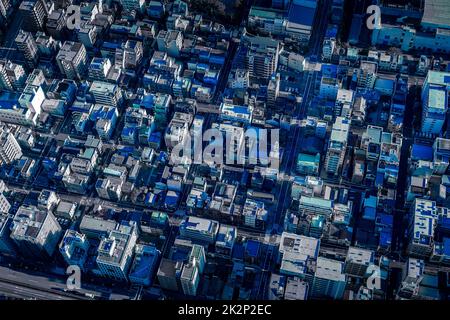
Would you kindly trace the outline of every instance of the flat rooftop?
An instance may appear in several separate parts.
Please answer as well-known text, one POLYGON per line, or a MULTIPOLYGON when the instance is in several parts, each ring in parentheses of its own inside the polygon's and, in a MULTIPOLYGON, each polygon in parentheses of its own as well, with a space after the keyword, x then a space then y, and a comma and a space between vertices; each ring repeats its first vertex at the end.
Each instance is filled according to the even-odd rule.
POLYGON ((450 28, 450 4, 448 0, 425 0, 424 13, 422 19, 422 24, 438 27, 445 27, 450 28))

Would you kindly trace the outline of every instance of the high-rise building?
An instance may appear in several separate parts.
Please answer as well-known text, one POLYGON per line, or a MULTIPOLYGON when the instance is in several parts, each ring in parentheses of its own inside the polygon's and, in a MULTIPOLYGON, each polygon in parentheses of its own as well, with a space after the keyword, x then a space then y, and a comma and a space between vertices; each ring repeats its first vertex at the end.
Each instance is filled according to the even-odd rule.
POLYGON ((94 57, 91 62, 88 71, 89 78, 92 80, 96 80, 105 81, 112 66, 111 61, 107 58, 94 57))
POLYGON ((162 258, 157 274, 158 281, 160 285, 163 289, 174 291, 178 291, 181 273, 183 268, 184 263, 181 261, 175 261, 168 259, 162 258))
POLYGON ((47 5, 43 0, 25 0, 20 3, 19 10, 22 15, 23 15, 24 19, 24 23, 22 25, 27 31, 34 32, 41 30, 43 30, 45 19, 48 14, 48 10, 47 5))
POLYGON ((65 233, 63 238, 59 246, 59 250, 64 259, 68 265, 78 265, 83 271, 86 260, 88 256, 89 242, 85 234, 79 233, 74 230, 68 229, 65 233))
POLYGON ((168 55, 172 57, 179 57, 183 42, 183 34, 179 31, 171 30, 167 31, 165 30, 161 30, 156 37, 157 45, 159 51, 167 52, 168 55))
POLYGON ((93 81, 90 87, 89 91, 93 96, 96 104, 99 104, 116 107, 121 103, 122 99, 122 93, 120 88, 118 85, 101 81, 93 81))
POLYGON ((200 278, 198 266, 197 266, 194 261, 193 263, 189 262, 183 266, 183 269, 180 278, 181 286, 184 294, 190 296, 195 296, 197 293, 198 286, 200 278))
POLYGON ((135 250, 135 257, 132 265, 130 269, 129 276, 130 282, 135 284, 147 286, 151 286, 154 277, 157 270, 158 265, 161 252, 152 245, 147 245, 137 244, 135 250))
POLYGON ((16 139, 12 133, 7 131, 2 131, 0 134, 0 165, 9 164, 18 159, 22 157, 22 151, 20 146, 16 139))
POLYGON ((368 266, 374 262, 374 252, 370 250, 354 247, 350 247, 348 251, 347 256, 345 262, 345 273, 352 276, 363 277, 366 273, 368 266))
POLYGON ((142 10, 143 7, 145 3, 145 0, 120 0, 120 4, 122 5, 124 9, 131 12, 132 10, 136 10, 137 11, 142 10))
POLYGON ((197 244, 193 244, 191 251, 189 255, 189 262, 194 264, 197 265, 200 274, 203 273, 206 262, 205 249, 203 246, 197 244))
POLYGON ((23 55, 27 63, 28 67, 33 68, 38 61, 39 56, 38 52, 38 48, 36 42, 31 33, 23 30, 19 30, 19 32, 16 37, 15 41, 16 45, 19 50, 23 55))
POLYGON ((143 49, 142 42, 133 40, 129 40, 120 48, 116 49, 116 53, 115 57, 116 67, 118 69, 134 69, 138 66, 141 61, 143 57, 143 49))
POLYGON ((183 237, 195 240, 204 241, 210 243, 214 242, 219 229, 219 225, 218 221, 200 218, 193 216, 189 216, 180 227, 180 233, 183 237))
POLYGON ((258 79, 263 79, 268 80, 277 69, 279 52, 280 52, 280 44, 278 41, 268 37, 252 36, 244 34, 242 38, 242 43, 241 48, 246 51, 245 54, 245 67, 248 69, 250 77, 258 79))
POLYGON ((0 89, 11 91, 19 91, 23 90, 26 79, 26 73, 23 67, 19 64, 14 63, 8 60, 2 60, 0 63, 0 89))
POLYGON ((340 116, 348 118, 352 115, 351 114, 352 107, 354 100, 354 91, 350 90, 340 89, 338 89, 336 99, 334 110, 335 117, 336 116, 340 116))
POLYGON ((359 69, 357 69, 357 86, 361 88, 368 88, 373 89, 375 84, 375 81, 377 77, 377 72, 378 66, 376 63, 367 61, 363 61, 360 65, 359 69))
POLYGON ((121 281, 128 281, 128 272, 132 262, 132 258, 138 235, 136 223, 132 222, 127 223, 123 222, 115 228, 117 229, 109 232, 107 237, 103 238, 99 246, 97 260, 96 258, 97 265, 102 275, 102 276, 121 281))
POLYGON ((408 252, 412 257, 427 258, 432 254, 434 243, 434 233, 437 222, 437 209, 436 202, 434 201, 423 199, 415 199, 415 200, 411 208, 411 212, 412 216, 409 228, 409 237, 408 252))
POLYGON ((62 47, 59 51, 56 57, 56 60, 60 70, 60 72, 70 79, 82 79, 82 75, 86 70, 87 66, 87 62, 86 51, 85 46, 81 43, 70 41, 65 41, 62 47))
POLYGON ((17 255, 17 248, 15 244, 10 237, 10 233, 11 231, 10 229, 13 221, 12 217, 5 213, 0 213, 0 253, 8 255, 15 256, 17 255))
POLYGON ((436 135, 440 134, 444 125, 449 104, 450 88, 450 72, 443 72, 433 71, 429 70, 422 88, 422 124, 421 131, 425 133, 436 134, 436 135))
POLYGON ((423 276, 425 265, 424 261, 418 259, 412 258, 408 258, 406 264, 406 268, 404 268, 402 278, 402 282, 398 294, 402 298, 406 298, 408 299, 415 295, 417 295, 419 290, 419 285, 423 278, 423 276))
POLYGON ((341 169, 344 159, 346 151, 348 135, 349 134, 350 120, 342 117, 337 117, 333 126, 329 142, 325 163, 325 168, 328 174, 338 175, 341 169))
POLYGON ((446 173, 450 165, 450 139, 447 139, 439 137, 435 139, 433 146, 433 159, 434 173, 442 175, 446 173))
POLYGON ((46 21, 46 28, 47 34, 57 39, 62 39, 64 35, 64 29, 66 25, 67 18, 65 13, 63 9, 56 9, 58 10, 53 10, 49 15, 46 21))
POLYGON ((318 257, 317 260, 316 270, 314 276, 311 291, 311 296, 317 298, 321 298, 342 299, 344 292, 346 284, 346 277, 343 272, 344 268, 344 263, 339 261, 329 259, 321 257, 318 257))
POLYGON ((267 89, 267 105, 271 107, 275 107, 277 98, 278 98, 279 93, 280 89, 280 74, 278 73, 272 76, 269 82, 267 89))
POLYGON ((11 81, 8 74, 7 67, 6 68, 7 61, 3 61, 5 60, 1 61, 0 62, 0 89, 6 90, 13 91, 14 89, 12 85, 11 81))
POLYGON ((6 20, 8 17, 11 11, 12 7, 11 1, 9 0, 0 0, 0 22, 2 22, 2 20, 6 20))
POLYGON ((22 205, 15 214, 11 230, 11 237, 18 247, 22 255, 37 259, 43 259, 50 258, 53 254, 58 245, 62 232, 62 230, 60 226, 52 212, 38 209, 37 207, 33 206, 22 205))

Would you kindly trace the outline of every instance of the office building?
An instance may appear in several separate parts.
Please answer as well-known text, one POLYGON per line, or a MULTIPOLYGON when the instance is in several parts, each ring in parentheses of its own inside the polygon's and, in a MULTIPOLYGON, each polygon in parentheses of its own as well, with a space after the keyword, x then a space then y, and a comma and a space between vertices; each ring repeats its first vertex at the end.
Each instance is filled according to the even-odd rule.
POLYGON ((409 237, 408 252, 411 256, 421 258, 429 258, 432 252, 434 244, 434 233, 437 221, 437 209, 436 202, 434 201, 423 199, 415 199, 415 200, 411 208, 411 220, 409 228, 409 237))
POLYGON ((181 261, 174 261, 166 258, 162 258, 157 274, 158 281, 162 289, 173 291, 178 291, 180 285, 180 279, 184 263, 181 261))
POLYGON ((131 265, 135 246, 138 236, 137 225, 133 222, 123 222, 118 225, 116 229, 108 232, 108 236, 102 239, 99 246, 96 262, 102 276, 110 278, 119 281, 128 281, 128 272, 131 265))
POLYGON ((56 60, 60 71, 63 75, 69 79, 82 79, 83 75, 87 68, 87 54, 85 46, 82 43, 70 41, 65 41, 63 45, 56 56, 56 60))
POLYGON ((218 221, 190 216, 180 225, 180 234, 184 237, 194 240, 203 241, 209 243, 214 243, 217 234, 219 229, 219 225, 218 221))
POLYGON ((316 268, 311 289, 311 296, 315 298, 343 299, 343 297, 346 284, 346 277, 344 273, 344 263, 339 261, 329 259, 321 257, 318 257, 317 260, 316 268))
POLYGON ((161 253, 158 249, 152 245, 137 244, 135 248, 135 256, 129 272, 129 279, 131 283, 139 285, 147 286, 151 286, 153 283, 153 279, 157 271, 161 253))
POLYGON ((96 104, 111 106, 115 107, 121 104, 122 100, 122 93, 120 88, 118 85, 106 82, 100 81, 93 81, 89 89, 89 93, 90 92, 94 98, 96 104))
POLYGON ((346 152, 347 143, 349 132, 350 120, 342 117, 337 117, 333 125, 331 135, 329 141, 328 148, 325 161, 325 168, 327 173, 337 176, 340 173, 346 152))
POLYGON ((0 165, 7 165, 11 163, 15 160, 22 158, 22 150, 19 144, 14 136, 11 132, 7 131, 2 131, 0 134, 0 165))
POLYGON ((48 10, 47 3, 43 0, 25 0, 21 2, 19 7, 19 11, 22 15, 24 20, 22 24, 26 31, 34 32, 38 31, 43 30, 45 19, 48 14, 48 10))
POLYGON ((194 263, 188 262, 190 263, 184 264, 180 278, 180 281, 182 289, 184 294, 188 296, 194 296, 197 294, 197 290, 200 278, 199 271, 199 270, 196 264, 194 263))
POLYGON ((360 66, 357 70, 357 86, 361 88, 366 88, 373 89, 377 78, 377 71, 378 67, 376 63, 367 61, 362 61, 364 62, 361 62, 360 66))
POLYGON ((76 230, 67 229, 59 246, 59 251, 63 257, 67 265, 75 265, 79 266, 81 270, 84 270, 85 263, 87 259, 90 244, 87 238, 84 234, 74 231, 76 230))
POLYGON ((156 37, 157 45, 159 51, 167 52, 168 55, 172 57, 179 57, 180 53, 183 43, 183 34, 179 31, 171 30, 165 31, 167 30, 161 30, 156 37))
POLYGON ((24 57, 26 61, 29 68, 34 68, 39 58, 38 48, 35 40, 30 32, 25 31, 21 29, 17 35, 15 41, 17 47, 24 57))
POLYGON ((424 133, 439 135, 441 132, 446 119, 449 104, 450 88, 450 72, 439 72, 429 70, 422 88, 422 122, 421 131, 424 133))
POLYGON ((367 269, 369 265, 374 263, 374 252, 370 250, 354 247, 350 247, 347 253, 347 256, 345 262, 345 272, 347 275, 359 277, 364 277, 366 273, 367 269))
POLYGON ((41 210, 34 206, 22 205, 17 211, 14 217, 11 229, 11 237, 18 247, 20 252, 25 256, 38 259, 40 260, 50 258, 57 247, 62 234, 62 230, 53 213, 45 210, 41 210))
POLYGON ((245 47, 245 54, 244 59, 246 68, 249 72, 250 77, 254 79, 259 79, 268 80, 277 69, 279 53, 280 53, 280 42, 269 37, 251 36, 247 34, 243 34, 241 41, 242 41, 241 47, 245 47))
POLYGON ((139 11, 140 11, 143 9, 145 2, 145 0, 120 0, 120 3, 124 9, 130 12, 134 10, 139 11))
POLYGON ((15 256, 18 254, 16 245, 13 241, 10 236, 12 223, 13 221, 13 217, 8 215, 8 214, 2 212, 1 214, 0 212, 0 254, 3 254, 11 256, 15 256))

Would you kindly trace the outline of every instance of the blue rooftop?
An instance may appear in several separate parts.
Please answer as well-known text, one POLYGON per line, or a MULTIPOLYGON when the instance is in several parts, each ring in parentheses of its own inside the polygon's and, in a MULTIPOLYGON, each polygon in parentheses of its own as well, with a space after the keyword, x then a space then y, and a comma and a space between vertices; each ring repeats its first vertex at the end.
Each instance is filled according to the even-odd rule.
POLYGON ((292 4, 289 11, 288 18, 289 22, 295 23, 308 26, 312 26, 313 24, 316 9, 314 8, 305 7, 300 5, 292 4))
POLYGON ((433 148, 430 146, 415 144, 412 147, 412 152, 411 152, 413 161, 414 160, 421 160, 432 161, 433 159, 433 148))
POLYGON ((258 255, 259 250, 260 246, 260 242, 253 240, 252 241, 251 239, 247 241, 246 246, 246 255, 252 257, 257 257, 258 255))

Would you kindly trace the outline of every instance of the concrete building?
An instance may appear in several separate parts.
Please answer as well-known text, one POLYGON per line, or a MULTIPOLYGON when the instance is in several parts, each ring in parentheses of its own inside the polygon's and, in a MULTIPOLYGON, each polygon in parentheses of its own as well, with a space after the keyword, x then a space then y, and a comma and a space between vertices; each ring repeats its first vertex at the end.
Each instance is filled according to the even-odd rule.
POLYGON ((347 275, 359 277, 364 277, 366 273, 367 269, 369 265, 374 263, 374 252, 370 250, 354 247, 350 247, 347 253, 347 256, 345 262, 345 272, 347 275))
POLYGON ((35 32, 43 29, 45 23, 45 19, 48 14, 48 9, 46 3, 42 0, 32 0, 28 1, 22 1, 19 7, 19 11, 24 19, 23 27, 28 31, 35 32))
POLYGON ((268 37, 255 36, 251 36, 247 34, 244 34, 241 39, 242 43, 241 46, 245 46, 246 50, 245 57, 245 67, 248 69, 250 77, 256 79, 263 79, 268 80, 275 71, 276 71, 278 63, 278 58, 280 51, 280 44, 278 41, 268 37))
POLYGON ((143 57, 143 47, 142 42, 133 40, 127 40, 125 44, 121 48, 116 50, 115 60, 115 64, 117 69, 136 69, 140 63, 143 57))
POLYGON ((79 233, 74 230, 68 229, 65 233, 63 238, 59 246, 59 251, 68 265, 75 265, 79 266, 81 270, 84 270, 84 266, 88 256, 88 252, 90 244, 85 234, 79 233))
MULTIPOLYGON (((427 0, 423 2, 423 14, 417 14, 407 9, 400 14, 404 17, 410 16, 420 20, 420 26, 414 27, 405 23, 403 19, 398 19, 399 22, 394 24, 390 23, 383 23, 373 30, 371 39, 372 45, 380 45, 392 47, 393 46, 401 48, 402 51, 407 52, 413 50, 422 52, 425 51, 432 51, 438 53, 450 53, 450 9, 446 0, 427 0)), ((399 10, 402 10, 400 6, 399 10)))
POLYGON ((422 125, 421 132, 438 135, 441 131, 445 122, 449 104, 450 88, 450 72, 440 72, 429 70, 422 88, 422 125))
POLYGON ((96 104, 111 106, 115 107, 121 104, 122 100, 122 93, 120 88, 118 85, 106 82, 100 81, 93 81, 89 89, 89 91, 93 96, 96 104))
POLYGON ((22 157, 22 150, 19 144, 14 136, 11 132, 3 131, 0 134, 0 165, 6 165, 10 164, 14 161, 22 157))
POLYGON ((161 252, 157 248, 152 245, 137 244, 135 248, 135 256, 129 272, 129 279, 131 283, 139 285, 147 286, 151 286, 153 282, 153 279, 156 273, 160 258, 161 252))
POLYGON ((83 79, 83 75, 87 68, 87 54, 85 46, 82 43, 70 41, 65 41, 63 45, 57 54, 56 59, 60 72, 64 75, 69 79, 83 79))
POLYGON ((402 273, 402 282, 399 289, 398 294, 401 298, 409 299, 418 294, 420 288, 419 286, 424 274, 425 264, 423 260, 412 258, 408 258, 406 265, 402 273))
POLYGON ((25 71, 22 65, 14 63, 8 60, 0 60, 0 89, 11 91, 20 91, 24 88, 27 76, 25 71))
POLYGON ((367 61, 363 61, 360 65, 359 69, 357 69, 357 86, 361 88, 366 88, 373 89, 374 87, 377 76, 378 65, 376 63, 367 61))
POLYGON ((415 200, 411 208, 411 212, 412 216, 409 228, 409 242, 407 250, 411 256, 421 258, 428 258, 432 253, 434 242, 434 233, 437 222, 437 209, 436 202, 434 201, 422 199, 415 199, 415 200))
POLYGON ((205 242, 210 243, 214 243, 219 229, 219 225, 218 221, 190 216, 180 225, 180 233, 183 237, 191 239, 205 242))
POLYGON ((165 30, 161 30, 156 37, 157 45, 159 51, 167 52, 168 55, 172 57, 179 57, 180 53, 183 43, 183 34, 179 31, 171 30, 167 31, 165 30))
POLYGON ((122 5, 124 9, 130 12, 134 10, 139 11, 140 11, 143 9, 145 2, 145 0, 120 0, 120 4, 122 5))
POLYGON ((13 241, 10 236, 12 223, 13 223, 13 217, 8 215, 4 213, 0 213, 0 253, 3 254, 11 256, 15 256, 18 254, 16 245, 13 241))
POLYGON ((93 80, 106 81, 109 73, 112 67, 111 61, 107 58, 94 57, 91 62, 88 69, 88 75, 91 80, 93 80))
POLYGON ((196 296, 197 292, 197 290, 200 278, 198 267, 195 264, 191 263, 186 263, 188 264, 184 264, 180 279, 181 286, 184 294, 188 296, 196 296))
POLYGON ((128 272, 131 265, 135 246, 138 237, 137 228, 134 222, 123 222, 118 225, 116 229, 109 232, 107 237, 103 238, 99 246, 96 262, 102 276, 110 278, 119 281, 128 281, 128 272))
POLYGON ((11 237, 18 247, 20 252, 25 256, 41 260, 51 257, 58 245, 62 232, 61 228, 54 215, 48 211, 41 210, 34 206, 21 205, 15 215, 11 229, 11 237))
POLYGON ((22 53, 27 63, 28 67, 33 68, 36 64, 39 58, 38 49, 36 42, 31 33, 21 30, 20 30, 15 39, 15 43, 20 52, 22 53))
POLYGON ((341 171, 346 151, 347 143, 349 132, 350 122, 348 119, 341 117, 337 117, 333 126, 331 134, 329 141, 328 148, 326 156, 325 165, 326 172, 333 175, 339 175, 340 171, 341 171))
POLYGON ((265 8, 256 6, 251 6, 248 17, 248 24, 250 28, 255 29, 259 31, 268 35, 280 35, 284 34, 286 27, 287 20, 286 22, 285 14, 283 10, 269 8, 265 8))
POLYGON ((227 225, 221 224, 217 235, 215 246, 215 251, 218 253, 226 255, 231 255, 232 253, 233 248, 237 235, 237 231, 236 227, 227 225))
POLYGON ((158 281, 162 289, 173 291, 178 291, 180 285, 180 278, 184 263, 181 261, 175 261, 168 259, 162 258, 157 274, 158 281))
POLYGON ((318 257, 313 281, 311 291, 311 296, 315 298, 321 298, 342 299, 343 297, 346 284, 346 277, 344 273, 344 263, 339 261, 329 259, 321 257, 318 257))
POLYGON ((264 229, 268 216, 268 211, 265 207, 264 202, 255 200, 248 197, 245 202, 242 214, 244 221, 244 225, 256 229, 264 229))
POLYGON ((80 232, 84 234, 91 239, 101 239, 107 236, 109 232, 116 229, 117 223, 113 220, 106 220, 101 218, 88 215, 84 215, 81 221, 80 226, 80 232))

